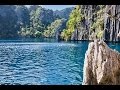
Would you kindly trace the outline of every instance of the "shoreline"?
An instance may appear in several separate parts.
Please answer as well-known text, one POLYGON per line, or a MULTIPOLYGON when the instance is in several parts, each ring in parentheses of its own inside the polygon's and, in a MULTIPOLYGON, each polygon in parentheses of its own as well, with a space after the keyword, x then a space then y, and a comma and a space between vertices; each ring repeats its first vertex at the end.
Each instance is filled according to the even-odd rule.
MULTIPOLYGON (((28 39, 28 40, 31 39, 35 40, 33 39, 44 40, 53 40, 59 42, 77 42, 81 41, 86 42, 94 42, 94 40, 67 40, 69 41, 61 40, 57 40, 54 38, 46 38, 42 37, 38 38, 35 38, 31 37, 33 38, 0 38, 0 42, 2 40, 25 40, 26 41, 28 39)), ((106 41, 102 40, 106 43, 120 43, 120 41, 106 41)))

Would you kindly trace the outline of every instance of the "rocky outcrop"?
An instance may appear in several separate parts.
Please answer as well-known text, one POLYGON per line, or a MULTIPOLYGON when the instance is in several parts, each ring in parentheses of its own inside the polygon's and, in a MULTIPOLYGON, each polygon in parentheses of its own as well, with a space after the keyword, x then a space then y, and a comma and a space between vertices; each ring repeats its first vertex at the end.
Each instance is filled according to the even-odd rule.
POLYGON ((98 7, 98 5, 80 5, 81 11, 80 12, 84 17, 85 18, 81 21, 79 27, 78 25, 78 29, 77 27, 71 37, 71 40, 93 40, 92 36, 93 36, 91 31, 90 30, 91 27, 96 18, 96 17, 95 13, 99 10, 98 7))
MULTIPOLYGON (((113 41, 117 42, 120 41, 120 5, 80 5, 81 9, 80 13, 82 13, 84 17, 84 19, 80 22, 80 26, 77 27, 81 29, 78 29, 76 28, 71 37, 71 40, 94 40, 95 33, 96 34, 98 34, 98 30, 94 29, 91 29, 94 27, 93 24, 96 23, 97 19, 99 21, 100 19, 104 19, 102 20, 103 22, 103 28, 102 26, 103 30, 102 28, 103 34, 102 39, 105 41, 113 41), (102 7, 104 8, 101 8, 102 7)), ((97 27, 99 27, 98 25, 100 24, 98 24, 97 27)), ((100 21, 99 23, 101 23, 100 21)))
POLYGON ((109 41, 120 41, 120 34, 119 36, 120 32, 120 5, 106 5, 105 13, 104 18, 104 40, 109 41))
POLYGON ((88 47, 88 50, 86 51, 84 64, 83 75, 83 83, 81 84, 86 85, 120 85, 120 53, 116 51, 109 48, 107 44, 103 41, 99 41, 95 40, 95 41, 90 43, 88 47))

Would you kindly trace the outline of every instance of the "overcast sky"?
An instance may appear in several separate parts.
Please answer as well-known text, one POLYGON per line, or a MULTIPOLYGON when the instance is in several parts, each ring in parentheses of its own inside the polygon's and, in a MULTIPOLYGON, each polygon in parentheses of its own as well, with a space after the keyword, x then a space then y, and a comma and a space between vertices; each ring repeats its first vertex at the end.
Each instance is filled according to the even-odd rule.
MULTIPOLYGON (((68 7, 73 7, 77 5, 40 5, 43 7, 48 9, 57 10, 61 10, 68 7)), ((31 5, 26 5, 28 7, 31 5)))

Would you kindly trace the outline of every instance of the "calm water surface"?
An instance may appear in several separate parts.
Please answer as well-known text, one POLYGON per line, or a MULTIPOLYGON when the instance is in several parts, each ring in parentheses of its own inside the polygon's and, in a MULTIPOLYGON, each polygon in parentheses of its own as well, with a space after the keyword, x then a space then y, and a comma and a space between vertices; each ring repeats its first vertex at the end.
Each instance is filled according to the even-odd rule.
MULTIPOLYGON (((82 83, 83 68, 84 56, 86 51, 88 47, 88 42, 57 42, 53 40, 43 40, 35 39, 33 40, 0 40, 0 84, 28 84, 33 85, 31 84, 42 85, 78 85, 82 83)), ((120 51, 120 44, 113 44, 109 43, 109 46, 120 51)))

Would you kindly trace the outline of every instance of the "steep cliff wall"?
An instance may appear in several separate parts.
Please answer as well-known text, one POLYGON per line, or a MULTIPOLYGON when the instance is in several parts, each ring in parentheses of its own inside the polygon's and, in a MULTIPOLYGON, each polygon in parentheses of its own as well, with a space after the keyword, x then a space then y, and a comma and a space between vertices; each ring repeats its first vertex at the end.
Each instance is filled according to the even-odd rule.
POLYGON ((82 13, 84 15, 84 19, 81 21, 79 27, 78 25, 78 29, 77 27, 71 37, 71 40, 89 40, 90 32, 90 27, 94 21, 94 17, 93 19, 94 15, 93 14, 96 10, 97 5, 80 5, 81 10, 80 13, 82 13))
POLYGON ((81 84, 86 85, 120 85, 120 53, 116 51, 109 48, 105 42, 101 41, 98 42, 96 39, 95 41, 90 43, 88 47, 88 50, 86 51, 84 64, 83 75, 83 83, 81 84))
POLYGON ((106 5, 105 13, 104 20, 104 40, 109 41, 120 41, 120 34, 119 36, 120 32, 120 5, 106 5))
POLYGON ((120 5, 79 5, 81 6, 81 9, 80 14, 81 12, 84 16, 84 19, 81 21, 79 26, 74 31, 71 37, 71 40, 94 40, 95 37, 100 38, 106 41, 120 41, 120 5))

